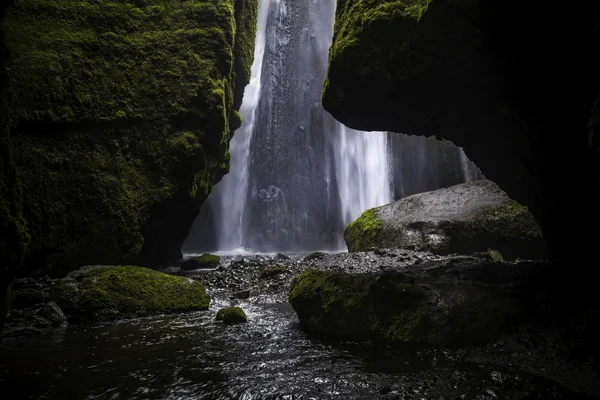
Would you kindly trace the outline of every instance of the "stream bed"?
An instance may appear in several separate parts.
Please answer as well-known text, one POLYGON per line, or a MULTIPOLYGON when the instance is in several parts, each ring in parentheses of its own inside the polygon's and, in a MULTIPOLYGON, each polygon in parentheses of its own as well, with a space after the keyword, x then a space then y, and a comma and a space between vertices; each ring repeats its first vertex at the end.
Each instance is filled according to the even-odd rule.
MULTIPOLYGON (((387 346, 325 339, 306 334, 300 327, 295 312, 286 300, 287 285, 298 268, 308 266, 298 258, 264 257, 228 260, 219 270, 182 272, 204 281, 212 298, 210 309, 203 312, 129 320, 105 325, 72 325, 54 330, 42 337, 4 340, 0 347, 0 398, 7 399, 335 399, 589 399, 598 397, 577 394, 557 382, 518 365, 491 361, 485 357, 494 352, 510 354, 511 339, 474 349, 402 352, 387 346), (227 325, 214 319, 218 308, 235 304, 243 308, 248 316, 247 324, 227 325), (265 263, 290 266, 288 272, 266 278, 260 272, 265 263), (235 291, 248 285, 257 291, 247 299, 236 298, 235 291)), ((314 263, 350 266, 355 255, 338 254, 314 263)), ((376 269, 390 260, 372 255, 360 258, 360 265, 376 269)), ((422 257, 412 254, 403 256, 402 260, 422 257)))

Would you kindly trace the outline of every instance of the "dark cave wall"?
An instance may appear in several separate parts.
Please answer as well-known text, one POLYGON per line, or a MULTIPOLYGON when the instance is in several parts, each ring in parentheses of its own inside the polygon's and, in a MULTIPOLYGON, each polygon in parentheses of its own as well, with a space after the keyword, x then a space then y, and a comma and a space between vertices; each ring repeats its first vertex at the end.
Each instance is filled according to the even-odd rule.
POLYGON ((59 275, 86 264, 114 264, 133 263, 153 267, 177 260, 180 256, 180 248, 201 205, 213 186, 227 172, 229 164, 228 144, 233 132, 241 123, 238 110, 253 58, 258 0, 196 1, 85 1, 81 2, 24 0, 3 10, 2 26, 3 46, 11 55, 2 71, 2 229, 14 235, 2 235, 2 259, 3 282, 7 283, 17 270, 27 235, 20 233, 26 220, 30 240, 20 274, 59 275))
POLYGON ((580 256, 581 250, 591 250, 597 235, 587 235, 587 228, 595 228, 598 222, 597 181, 597 140, 589 147, 590 112, 600 87, 600 74, 597 5, 590 1, 579 2, 577 7, 560 7, 502 0, 476 1, 422 0, 400 1, 371 1, 339 0, 328 74, 323 94, 323 106, 343 123, 357 129, 368 130, 383 130, 422 135, 436 135, 460 145, 487 177, 496 182, 513 198, 529 207, 543 228, 555 260, 566 262, 580 256))

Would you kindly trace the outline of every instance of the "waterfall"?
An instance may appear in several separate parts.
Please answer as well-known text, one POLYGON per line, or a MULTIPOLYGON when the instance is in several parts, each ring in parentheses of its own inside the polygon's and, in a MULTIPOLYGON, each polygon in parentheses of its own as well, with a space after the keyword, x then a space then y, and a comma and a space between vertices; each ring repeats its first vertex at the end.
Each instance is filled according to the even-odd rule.
POLYGON ((321 93, 327 70, 328 54, 332 39, 336 0, 260 0, 255 53, 250 82, 245 89, 241 111, 243 124, 236 132, 230 144, 231 164, 229 173, 212 190, 192 228, 183 248, 184 252, 212 251, 231 252, 280 252, 324 250, 345 251, 346 247, 343 237, 344 227, 367 209, 389 203, 400 197, 425 189, 436 189, 448 182, 460 183, 464 174, 453 173, 462 169, 456 146, 438 148, 436 143, 419 138, 385 132, 362 132, 345 127, 321 107, 321 93), (450 153, 452 160, 445 160, 450 153))

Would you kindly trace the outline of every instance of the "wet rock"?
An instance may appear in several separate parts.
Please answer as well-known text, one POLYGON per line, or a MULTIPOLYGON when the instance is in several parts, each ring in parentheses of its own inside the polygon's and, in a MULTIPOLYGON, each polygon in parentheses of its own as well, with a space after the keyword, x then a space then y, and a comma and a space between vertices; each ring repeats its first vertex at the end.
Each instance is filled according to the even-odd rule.
POLYGON ((506 375, 496 371, 495 371, 491 373, 489 380, 496 385, 499 386, 503 385, 507 378, 506 375))
POLYGON ((223 308, 218 311, 216 317, 217 320, 220 320, 226 323, 242 323, 247 322, 247 317, 244 311, 239 307, 226 307, 228 308, 223 308))
POLYGON ((40 329, 29 326, 24 327, 7 327, 2 333, 2 338, 15 338, 22 337, 37 336, 41 336, 45 333, 40 329))
POLYGON ((39 304, 44 303, 49 299, 46 293, 40 289, 29 288, 17 289, 11 289, 11 306, 15 308, 24 308, 33 306, 39 304))
POLYGON ((171 275, 146 268, 129 266, 88 266, 71 273, 65 278, 54 282, 49 289, 52 298, 68 317, 70 321, 110 321, 115 319, 144 316, 162 313, 173 313, 208 309, 210 299, 204 287, 200 282, 184 277, 171 275))
POLYGON ((39 310, 37 314, 42 317, 49 321, 52 326, 61 326, 67 324, 67 319, 61 308, 60 308, 56 302, 52 301, 45 305, 39 310))
POLYGON ((518 258, 537 259, 545 259, 548 255, 547 246, 542 237, 542 233, 528 209, 514 201, 493 182, 486 180, 479 180, 406 197, 394 203, 368 210, 346 228, 344 238, 350 251, 365 251, 371 247, 386 248, 414 249, 439 254, 470 254, 494 249, 493 255, 511 260, 518 258))
POLYGON ((285 267, 270 267, 262 270, 260 274, 260 278, 266 279, 271 278, 273 278, 285 273, 289 270, 285 267))
POLYGON ((217 268, 220 263, 220 258, 221 257, 206 253, 201 256, 191 258, 185 261, 180 267, 181 270, 210 269, 217 268))
POLYGON ((313 252, 304 257, 304 261, 308 261, 322 259, 326 257, 327 255, 326 253, 322 252, 313 252))
POLYGON ((236 291, 233 295, 234 298, 242 300, 245 300, 250 298, 250 289, 244 289, 246 290, 241 290, 237 292, 236 291))
POLYGON ((461 346, 485 343, 514 326, 530 318, 532 314, 530 297, 536 292, 532 283, 545 272, 542 266, 525 270, 520 266, 508 264, 492 264, 483 260, 466 260, 457 264, 443 264, 433 261, 411 266, 410 269, 358 274, 343 272, 308 270, 293 279, 289 289, 289 299, 304 329, 336 337, 392 343, 398 346, 416 349, 461 346), (506 286, 507 281, 511 283, 511 287, 506 286))

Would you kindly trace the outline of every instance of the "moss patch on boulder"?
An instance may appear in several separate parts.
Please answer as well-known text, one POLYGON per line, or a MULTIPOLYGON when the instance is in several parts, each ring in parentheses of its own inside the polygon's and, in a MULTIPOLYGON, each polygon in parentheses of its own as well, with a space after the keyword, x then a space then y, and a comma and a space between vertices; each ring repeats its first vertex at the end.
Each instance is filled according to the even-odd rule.
POLYGON ((220 263, 220 258, 219 256, 207 253, 204 253, 203 255, 196 257, 191 258, 185 261, 179 268, 183 270, 206 269, 210 269, 218 267, 220 263))
POLYGON ((124 266, 85 267, 70 274, 65 278, 54 283, 49 290, 50 296, 63 310, 70 320, 79 321, 99 321, 156 314, 204 310, 208 309, 210 299, 204 287, 201 283, 188 278, 170 275, 142 267, 124 266))
POLYGON ((513 260, 519 257, 527 259, 544 259, 548 257, 548 248, 545 242, 540 228, 527 208, 512 199, 493 182, 486 180, 479 180, 452 186, 434 191, 411 195, 396 202, 369 210, 347 227, 344 235, 349 251, 366 251, 372 248, 399 248, 433 252, 437 254, 446 254, 455 253, 468 255, 493 249, 501 254, 507 260, 513 260))
POLYGON ((240 323, 247 322, 247 317, 244 311, 239 307, 226 307, 228 308, 223 308, 218 311, 216 317, 217 320, 220 320, 226 323, 240 323))
POLYGON ((395 343, 403 346, 414 347, 427 338, 423 333, 429 309, 428 302, 431 298, 431 293, 421 287, 411 283, 401 274, 379 278, 375 275, 363 274, 349 274, 312 270, 307 270, 292 281, 289 291, 289 300, 297 314, 303 327, 309 330, 337 337, 395 343))
POLYGON ((360 217, 351 223, 344 231, 344 237, 349 251, 364 251, 377 246, 379 235, 381 234, 383 223, 378 217, 375 209, 369 209, 363 213, 360 217))
POLYGON ((529 286, 527 266, 502 266, 500 271, 490 271, 491 265, 472 261, 450 266, 439 265, 405 273, 393 270, 376 273, 356 274, 314 270, 308 270, 293 279, 288 292, 290 302, 298 316, 302 327, 308 331, 345 339, 390 343, 402 348, 411 349, 436 348, 484 343, 525 318, 531 318, 530 299, 536 296, 536 290, 529 286), (506 286, 507 275, 515 286, 509 290, 506 286))
POLYGON ((327 254, 326 253, 317 251, 309 254, 305 256, 303 260, 306 261, 316 260, 321 259, 327 256, 327 254))

